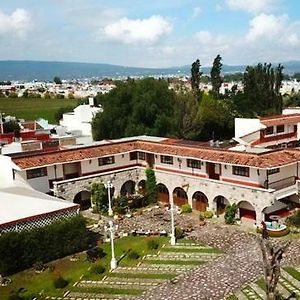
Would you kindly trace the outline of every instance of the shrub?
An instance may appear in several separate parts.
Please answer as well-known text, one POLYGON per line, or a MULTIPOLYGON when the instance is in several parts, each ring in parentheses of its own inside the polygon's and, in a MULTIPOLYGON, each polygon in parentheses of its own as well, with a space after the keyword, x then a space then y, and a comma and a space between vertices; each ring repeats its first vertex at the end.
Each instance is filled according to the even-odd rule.
POLYGON ((92 262, 96 261, 97 259, 105 257, 106 255, 105 251, 101 248, 95 247, 93 248, 92 248, 88 250, 87 249, 86 255, 87 253, 87 259, 92 262))
POLYGON ((214 215, 212 211, 206 210, 208 211, 205 211, 201 213, 205 219, 211 219, 213 216, 214 215))
POLYGON ((297 211, 294 215, 290 216, 286 219, 286 224, 291 226, 300 227, 300 211, 297 211))
POLYGON ((61 276, 60 276, 54 280, 54 284, 55 288, 57 288, 61 289, 67 286, 68 285, 68 281, 61 276))
POLYGON ((182 228, 180 227, 175 227, 175 235, 176 239, 180 239, 184 237, 184 233, 182 228))
POLYGON ((188 204, 183 204, 181 207, 182 213, 191 213, 192 211, 192 209, 190 205, 188 204))
POLYGON ((204 215, 205 214, 201 213, 199 215, 199 221, 204 221, 205 219, 204 215))
POLYGON ((145 172, 146 174, 146 184, 145 182, 146 193, 148 200, 149 203, 153 203, 157 202, 158 189, 157 188, 156 178, 154 170, 151 168, 147 168, 145 172))
POLYGON ((70 218, 55 222, 47 226, 33 229, 29 231, 13 232, 4 233, 0 237, 0 274, 6 276, 21 270, 32 267, 34 263, 40 261, 44 263, 81 251, 87 247, 88 238, 85 219, 80 215, 73 218, 70 218))
POLYGON ((227 224, 234 224, 235 220, 235 216, 237 211, 237 206, 234 202, 232 205, 227 205, 225 209, 225 213, 224 217, 226 225, 227 224))
POLYGON ((148 239, 147 246, 149 250, 154 250, 158 249, 159 245, 158 241, 154 239, 150 239, 149 241, 148 239))
POLYGON ((104 273, 105 271, 105 267, 101 265, 96 265, 92 267, 91 272, 93 274, 97 274, 99 275, 104 273))
POLYGON ((135 251, 130 251, 128 255, 128 258, 132 260, 136 260, 141 256, 135 251))

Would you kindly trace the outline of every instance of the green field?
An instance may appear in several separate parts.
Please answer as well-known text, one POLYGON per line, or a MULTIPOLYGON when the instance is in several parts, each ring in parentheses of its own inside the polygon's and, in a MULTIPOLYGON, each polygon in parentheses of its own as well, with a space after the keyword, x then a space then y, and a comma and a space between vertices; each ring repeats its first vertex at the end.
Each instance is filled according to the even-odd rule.
POLYGON ((72 106, 73 107, 77 106, 79 99, 46 99, 42 98, 38 99, 28 98, 27 99, 21 98, 0 98, 0 112, 3 113, 27 120, 35 120, 39 118, 47 119, 51 123, 55 123, 55 119, 54 116, 57 110, 62 107, 72 106))

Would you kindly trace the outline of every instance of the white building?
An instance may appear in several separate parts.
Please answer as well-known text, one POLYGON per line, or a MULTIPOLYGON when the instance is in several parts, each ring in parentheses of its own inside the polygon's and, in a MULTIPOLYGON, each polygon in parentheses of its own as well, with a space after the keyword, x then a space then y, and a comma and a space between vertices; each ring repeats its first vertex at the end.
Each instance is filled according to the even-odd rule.
POLYGON ((204 147, 200 144, 165 138, 140 136, 135 137, 103 142, 93 146, 54 152, 17 157, 13 158, 14 163, 20 168, 23 178, 27 180, 31 186, 43 192, 53 191, 56 195, 72 202, 80 204, 83 209, 90 207, 90 186, 95 181, 107 182, 113 174, 114 195, 125 195, 145 187, 145 169, 149 166, 154 169, 158 185, 160 201, 168 203, 172 201, 177 205, 188 203, 195 209, 201 211, 208 209, 220 215, 224 212, 225 205, 234 203, 238 205, 240 217, 253 219, 259 222, 264 219, 268 219, 270 214, 277 214, 286 213, 286 208, 288 204, 300 206, 298 193, 299 187, 299 173, 300 151, 296 149, 287 149, 271 150, 260 153, 251 153, 204 147))
POLYGON ((0 233, 11 231, 18 231, 47 225, 53 222, 64 218, 68 218, 76 215, 79 211, 78 205, 53 197, 39 191, 34 190, 19 174, 20 170, 12 161, 10 157, 0 155, 0 163, 1 167, 0 178, 0 233))
POLYGON ((89 104, 84 105, 80 105, 75 108, 73 112, 71 112, 63 114, 63 118, 60 122, 60 125, 64 126, 68 132, 76 131, 81 133, 81 135, 86 136, 91 136, 92 134, 91 123, 93 118, 98 112, 102 112, 102 108, 100 107, 95 107, 94 105, 93 98, 89 98, 89 104))

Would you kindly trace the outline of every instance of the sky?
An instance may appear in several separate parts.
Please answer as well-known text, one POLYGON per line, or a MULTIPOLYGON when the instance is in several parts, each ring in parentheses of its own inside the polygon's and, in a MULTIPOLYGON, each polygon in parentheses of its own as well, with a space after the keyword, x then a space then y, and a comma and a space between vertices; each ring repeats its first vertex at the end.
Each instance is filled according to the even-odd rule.
POLYGON ((202 66, 210 66, 218 53, 222 56, 224 64, 236 65, 263 62, 284 62, 292 60, 300 60, 300 0, 105 0, 0 0, 0 60, 32 60, 106 63, 126 66, 149 67, 165 67, 189 65, 199 57, 202 66))

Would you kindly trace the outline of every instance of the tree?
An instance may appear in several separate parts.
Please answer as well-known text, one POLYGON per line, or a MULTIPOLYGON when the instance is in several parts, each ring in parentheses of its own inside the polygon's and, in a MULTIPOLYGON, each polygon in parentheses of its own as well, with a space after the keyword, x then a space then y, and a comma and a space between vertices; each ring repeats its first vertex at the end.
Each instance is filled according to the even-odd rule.
POLYGON ((258 64, 257 66, 253 67, 248 66, 244 74, 243 85, 244 83, 244 93, 238 93, 234 99, 239 111, 246 117, 255 117, 258 115, 265 115, 280 114, 282 109, 282 97, 280 93, 280 88, 283 77, 283 68, 280 64, 274 69, 271 64, 263 64, 258 64))
POLYGON ((3 129, 4 133, 14 133, 16 137, 19 137, 20 135, 20 127, 17 121, 12 120, 4 123, 3 124, 3 129))
POLYGON ((94 211, 98 213, 103 212, 107 212, 108 210, 108 194, 103 183, 101 182, 94 182, 91 186, 91 200, 93 204, 94 211))
POLYGON ((221 76, 222 62, 221 64, 222 57, 218 54, 216 58, 214 59, 212 68, 210 73, 211 77, 212 89, 212 94, 216 100, 217 99, 219 98, 219 91, 223 81, 222 80, 221 76))
POLYGON ((56 76, 53 78, 53 82, 56 84, 62 84, 62 83, 61 79, 57 76, 56 76))
POLYGON ((146 195, 149 203, 155 203, 157 200, 157 192, 158 194, 157 187, 155 173, 153 169, 151 168, 147 168, 145 172, 146 172, 146 195))
POLYGON ((192 63, 191 72, 191 84, 192 90, 195 94, 196 95, 198 100, 200 101, 201 99, 200 83, 201 75, 203 74, 200 70, 201 65, 199 59, 196 60, 196 61, 192 63))
POLYGON ((279 294, 277 290, 277 286, 280 274, 281 274, 280 269, 280 264, 286 250, 291 242, 288 242, 284 245, 273 245, 269 239, 262 237, 259 242, 262 253, 263 259, 263 266, 266 285, 266 292, 267 300, 273 300, 280 299, 279 294))
POLYGON ((201 131, 203 125, 201 121, 200 114, 200 108, 199 103, 194 93, 180 91, 182 92, 177 93, 175 97, 175 120, 176 118, 175 124, 177 124, 177 128, 176 133, 177 133, 177 137, 187 139, 194 139, 198 137, 201 131))
POLYGON ((99 94, 96 98, 97 103, 102 105, 103 109, 103 113, 99 113, 93 118, 92 125, 93 138, 96 140, 111 138, 110 139, 144 134, 148 135, 161 136, 174 135, 175 130, 174 119, 174 104, 175 92, 169 89, 166 80, 156 80, 152 78, 147 78, 140 80, 134 80, 130 79, 125 82, 116 82, 117 87, 107 94, 99 94))

